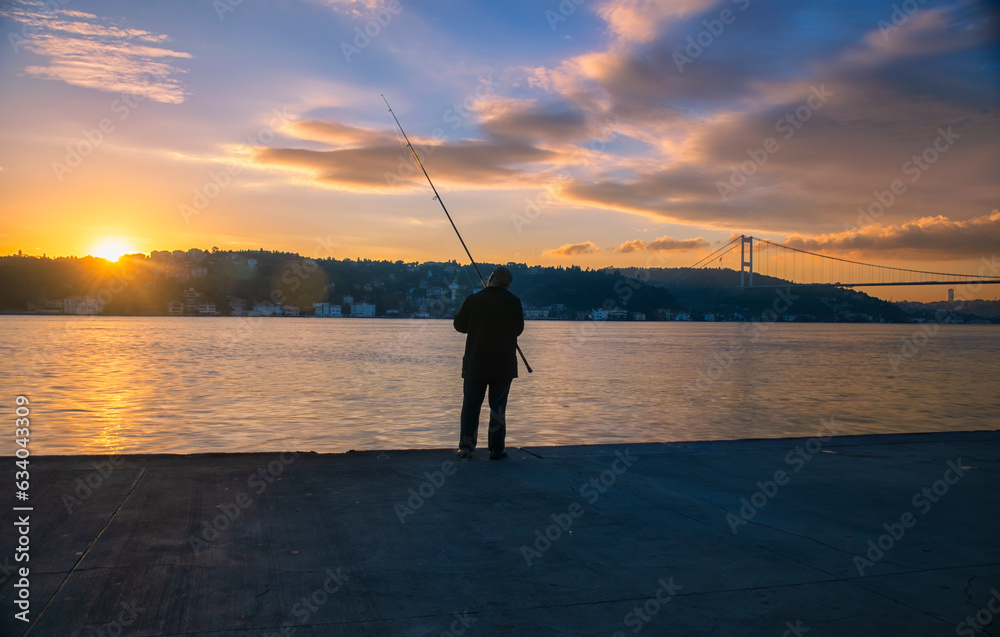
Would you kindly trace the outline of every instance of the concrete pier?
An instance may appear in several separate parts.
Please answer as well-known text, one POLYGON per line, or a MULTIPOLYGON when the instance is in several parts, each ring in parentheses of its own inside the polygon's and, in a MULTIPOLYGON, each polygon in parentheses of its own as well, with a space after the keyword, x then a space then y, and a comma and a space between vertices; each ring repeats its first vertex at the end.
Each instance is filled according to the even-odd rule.
POLYGON ((0 634, 36 637, 181 635, 188 637, 494 635, 861 636, 1000 635, 1000 432, 953 433, 511 449, 509 459, 489 462, 485 449, 466 461, 450 450, 364 451, 339 454, 288 452, 207 455, 63 456, 31 457, 29 501, 14 500, 14 458, 3 458, 4 481, 11 496, 0 539, 0 634), (28 591, 28 624, 15 618, 22 589, 28 591), (19 545, 31 556, 27 562, 14 561, 19 545))

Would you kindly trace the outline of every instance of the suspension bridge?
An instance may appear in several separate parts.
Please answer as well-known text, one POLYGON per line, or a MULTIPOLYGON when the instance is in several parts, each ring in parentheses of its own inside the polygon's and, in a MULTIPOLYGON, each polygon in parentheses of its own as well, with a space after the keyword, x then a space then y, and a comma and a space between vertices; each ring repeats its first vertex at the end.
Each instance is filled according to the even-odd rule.
POLYGON ((765 239, 743 235, 737 237, 695 264, 693 268, 729 265, 734 258, 738 258, 737 267, 731 269, 740 271, 739 288, 785 287, 790 284, 797 287, 816 286, 855 288, 885 286, 1000 284, 997 267, 991 263, 977 274, 945 273, 911 269, 867 263, 816 253, 784 245, 765 239), (983 274, 984 269, 991 274, 983 274))

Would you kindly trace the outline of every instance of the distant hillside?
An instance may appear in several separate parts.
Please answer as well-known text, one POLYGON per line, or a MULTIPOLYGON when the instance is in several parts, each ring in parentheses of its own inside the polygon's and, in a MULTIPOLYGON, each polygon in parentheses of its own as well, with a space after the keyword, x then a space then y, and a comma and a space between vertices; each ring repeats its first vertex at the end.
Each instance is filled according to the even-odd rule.
MULTIPOLYGON (((452 316, 466 296, 482 287, 471 266, 450 262, 409 263, 363 259, 308 259, 297 254, 267 251, 193 251, 155 251, 148 257, 142 254, 128 255, 114 263, 97 258, 0 257, 0 311, 48 313, 95 313, 108 315, 314 315, 314 303, 329 304, 325 311, 332 314, 371 316, 452 316)), ((623 319, 647 312, 653 319, 658 309, 677 309, 678 301, 664 288, 635 282, 620 274, 572 267, 545 267, 508 263, 515 277, 511 290, 521 297, 529 317, 575 319, 591 314, 593 310, 614 311, 623 319)), ((493 264, 480 264, 484 277, 494 268, 493 264)))
POLYGON ((791 287, 791 282, 755 273, 753 283, 757 286, 784 286, 776 288, 740 288, 740 272, 728 268, 710 269, 674 268, 626 268, 616 270, 625 275, 638 278, 651 284, 667 287, 683 306, 696 316, 708 313, 744 318, 775 314, 782 320, 804 322, 900 322, 908 320, 906 312, 897 305, 851 289, 828 287, 811 288, 791 287))
MULTIPOLYGON (((361 259, 308 259, 292 252, 191 250, 183 251, 155 251, 150 255, 127 255, 114 264, 99 258, 0 257, 0 311, 52 314, 153 315, 453 317, 464 298, 482 287, 472 267, 454 261, 425 263, 361 259)), ((739 289, 739 272, 728 269, 610 268, 599 270, 506 263, 515 276, 511 290, 523 300, 527 318, 634 320, 773 320, 804 322, 895 322, 911 320, 938 320, 946 312, 948 322, 1000 321, 1000 304, 982 301, 968 302, 962 307, 912 303, 902 307, 847 288, 791 288, 788 282, 756 274, 754 284, 785 287, 739 289)), ((495 264, 480 264, 485 277, 495 264)))
POLYGON ((912 317, 926 321, 967 323, 972 322, 985 322, 1000 323, 1000 300, 981 300, 965 301, 941 301, 926 303, 907 301, 900 302, 899 305, 912 317))

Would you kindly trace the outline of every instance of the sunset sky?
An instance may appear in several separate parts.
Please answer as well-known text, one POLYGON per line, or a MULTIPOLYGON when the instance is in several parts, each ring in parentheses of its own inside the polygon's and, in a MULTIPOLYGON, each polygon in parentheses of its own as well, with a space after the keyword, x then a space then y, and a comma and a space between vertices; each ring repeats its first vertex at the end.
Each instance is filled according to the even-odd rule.
MULTIPOLYGON (((0 254, 87 255, 114 245, 130 251, 200 248, 288 250, 315 257, 464 261, 464 254, 426 182, 401 147, 380 93, 389 100, 477 260, 586 266, 690 265, 738 234, 751 234, 824 254, 901 267, 974 274, 1000 250, 1000 149, 998 16, 987 2, 762 2, 758 0, 589 0, 486 2, 384 0, 16 1, 2 3, 0 71, 0 254)), ((895 289, 894 298, 944 298, 944 290, 895 289)))

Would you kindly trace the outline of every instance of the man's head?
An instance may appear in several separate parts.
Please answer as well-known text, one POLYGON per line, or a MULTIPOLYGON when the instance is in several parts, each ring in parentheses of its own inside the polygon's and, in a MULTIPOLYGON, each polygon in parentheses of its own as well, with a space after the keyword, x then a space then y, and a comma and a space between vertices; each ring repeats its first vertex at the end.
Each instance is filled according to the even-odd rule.
POLYGON ((498 266, 490 275, 488 283, 489 286, 496 286, 508 289, 513 280, 513 275, 505 266, 498 266))

